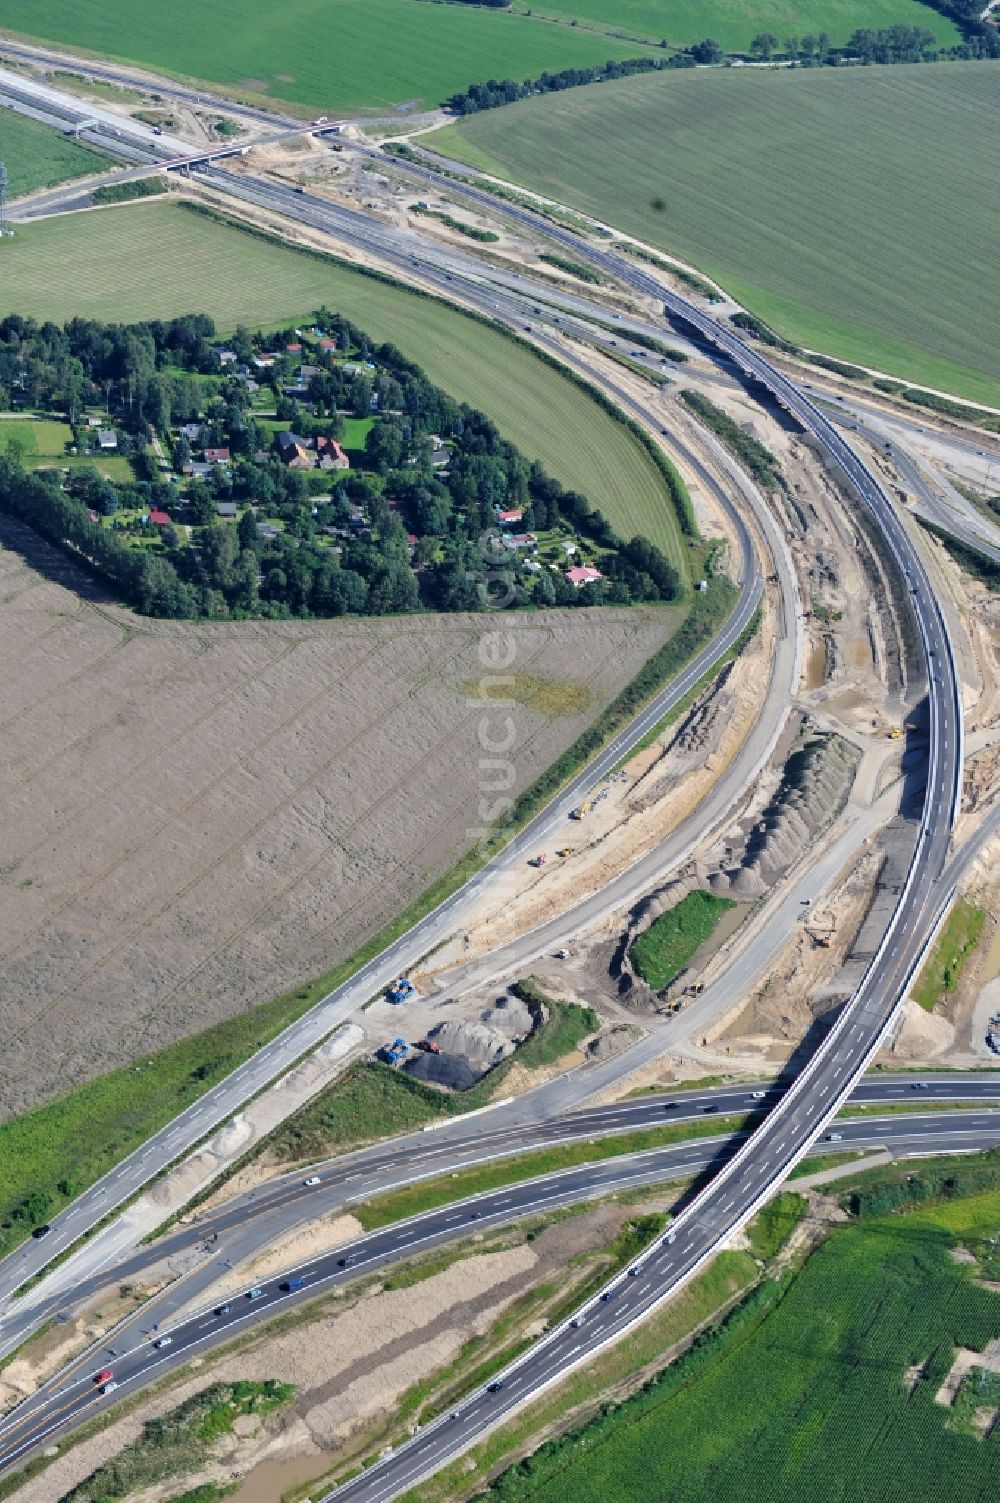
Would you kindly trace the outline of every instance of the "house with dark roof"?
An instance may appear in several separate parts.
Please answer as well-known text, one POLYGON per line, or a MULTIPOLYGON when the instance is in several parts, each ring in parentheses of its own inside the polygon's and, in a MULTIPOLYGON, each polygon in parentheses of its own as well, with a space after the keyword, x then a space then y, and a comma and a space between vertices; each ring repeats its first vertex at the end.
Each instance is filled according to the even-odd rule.
POLYGON ((314 464, 313 456, 309 450, 307 442, 304 438, 289 430, 282 430, 277 433, 277 439, 279 454, 283 462, 290 467, 302 469, 313 468, 314 464))

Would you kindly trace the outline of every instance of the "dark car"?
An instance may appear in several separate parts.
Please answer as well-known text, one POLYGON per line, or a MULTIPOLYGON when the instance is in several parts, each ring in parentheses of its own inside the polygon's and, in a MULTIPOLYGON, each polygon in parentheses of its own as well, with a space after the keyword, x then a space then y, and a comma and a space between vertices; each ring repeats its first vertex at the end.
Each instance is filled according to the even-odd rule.
POLYGON ((665 1111, 670 1111, 679 1109, 679 1103, 672 1101, 664 1104, 662 1109, 665 1111))
POLYGON ((504 1382, 498 1379, 493 1381, 487 1385, 487 1391, 491 1393, 496 1393, 504 1389, 504 1382))
POLYGON ((702 1111, 706 1114, 710 1114, 717 1113, 719 1109, 717 1105, 712 1104, 704 1107, 702 1111))
POLYGON ((34 1239, 40 1239, 44 1237, 50 1232, 51 1228, 49 1224, 43 1224, 34 1228, 31 1235, 34 1239))
POLYGON ((602 1302, 609 1302, 614 1296, 615 1290, 606 1290, 601 1296, 602 1302))

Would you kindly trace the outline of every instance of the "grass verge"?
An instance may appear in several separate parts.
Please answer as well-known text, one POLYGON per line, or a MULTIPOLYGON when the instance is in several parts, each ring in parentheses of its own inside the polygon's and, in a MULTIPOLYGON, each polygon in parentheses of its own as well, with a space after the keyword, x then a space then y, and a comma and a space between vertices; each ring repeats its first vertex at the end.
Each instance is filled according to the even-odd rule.
POLYGON ((911 991, 911 998, 930 1013, 943 996, 956 991, 961 973, 966 962, 979 946, 986 917, 986 911, 964 898, 959 898, 952 908, 932 952, 911 991))
POLYGON ((686 1141, 733 1134, 744 1129, 750 1118, 734 1116, 687 1122, 604 1138, 596 1142, 570 1143, 476 1165, 438 1179, 419 1181, 352 1209, 367 1232, 468 1197, 583 1164, 589 1164, 686 1141))
POLYGON ((696 890, 654 921, 639 937, 631 947, 630 956, 637 972, 656 991, 663 989, 682 971, 699 948, 710 937, 723 913, 736 906, 734 901, 696 890))

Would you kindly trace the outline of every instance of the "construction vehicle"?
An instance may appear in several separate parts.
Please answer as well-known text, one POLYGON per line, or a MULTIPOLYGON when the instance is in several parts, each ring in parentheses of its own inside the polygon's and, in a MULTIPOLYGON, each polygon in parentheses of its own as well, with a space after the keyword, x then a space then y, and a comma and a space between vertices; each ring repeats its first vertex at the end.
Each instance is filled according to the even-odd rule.
POLYGON ((416 1048, 435 1054, 440 1054, 441 1050, 439 1044, 432 1040, 423 1038, 416 1041, 416 1048))
POLYGON ((903 731, 898 727, 893 727, 887 732, 888 739, 901 739, 903 735, 903 731))
POLYGON ((409 1046, 403 1038, 397 1037, 391 1045, 385 1045, 379 1053, 386 1063, 395 1066, 401 1063, 409 1053, 409 1046))
POLYGON ((547 858, 546 853, 539 853, 528 861, 529 865, 535 868, 540 868, 545 865, 547 858))
POLYGON ((583 820, 592 807, 592 800, 585 800, 571 812, 569 817, 576 821, 583 820))
POLYGON ((557 850, 556 855, 560 858, 565 859, 573 855, 575 848, 567 846, 557 850))
POLYGON ((392 983, 387 993, 387 1000, 393 1004, 399 1004, 409 999, 416 992, 413 984, 408 977, 401 977, 392 983))

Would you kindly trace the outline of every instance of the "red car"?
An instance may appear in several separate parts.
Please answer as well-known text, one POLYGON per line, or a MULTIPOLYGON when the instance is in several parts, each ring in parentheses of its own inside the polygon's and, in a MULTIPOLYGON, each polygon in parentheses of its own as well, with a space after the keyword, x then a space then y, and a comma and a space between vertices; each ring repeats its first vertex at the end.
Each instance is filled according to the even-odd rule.
POLYGON ((94 1375, 93 1381, 97 1384, 103 1384, 113 1378, 113 1370, 109 1368, 105 1368, 94 1375))

